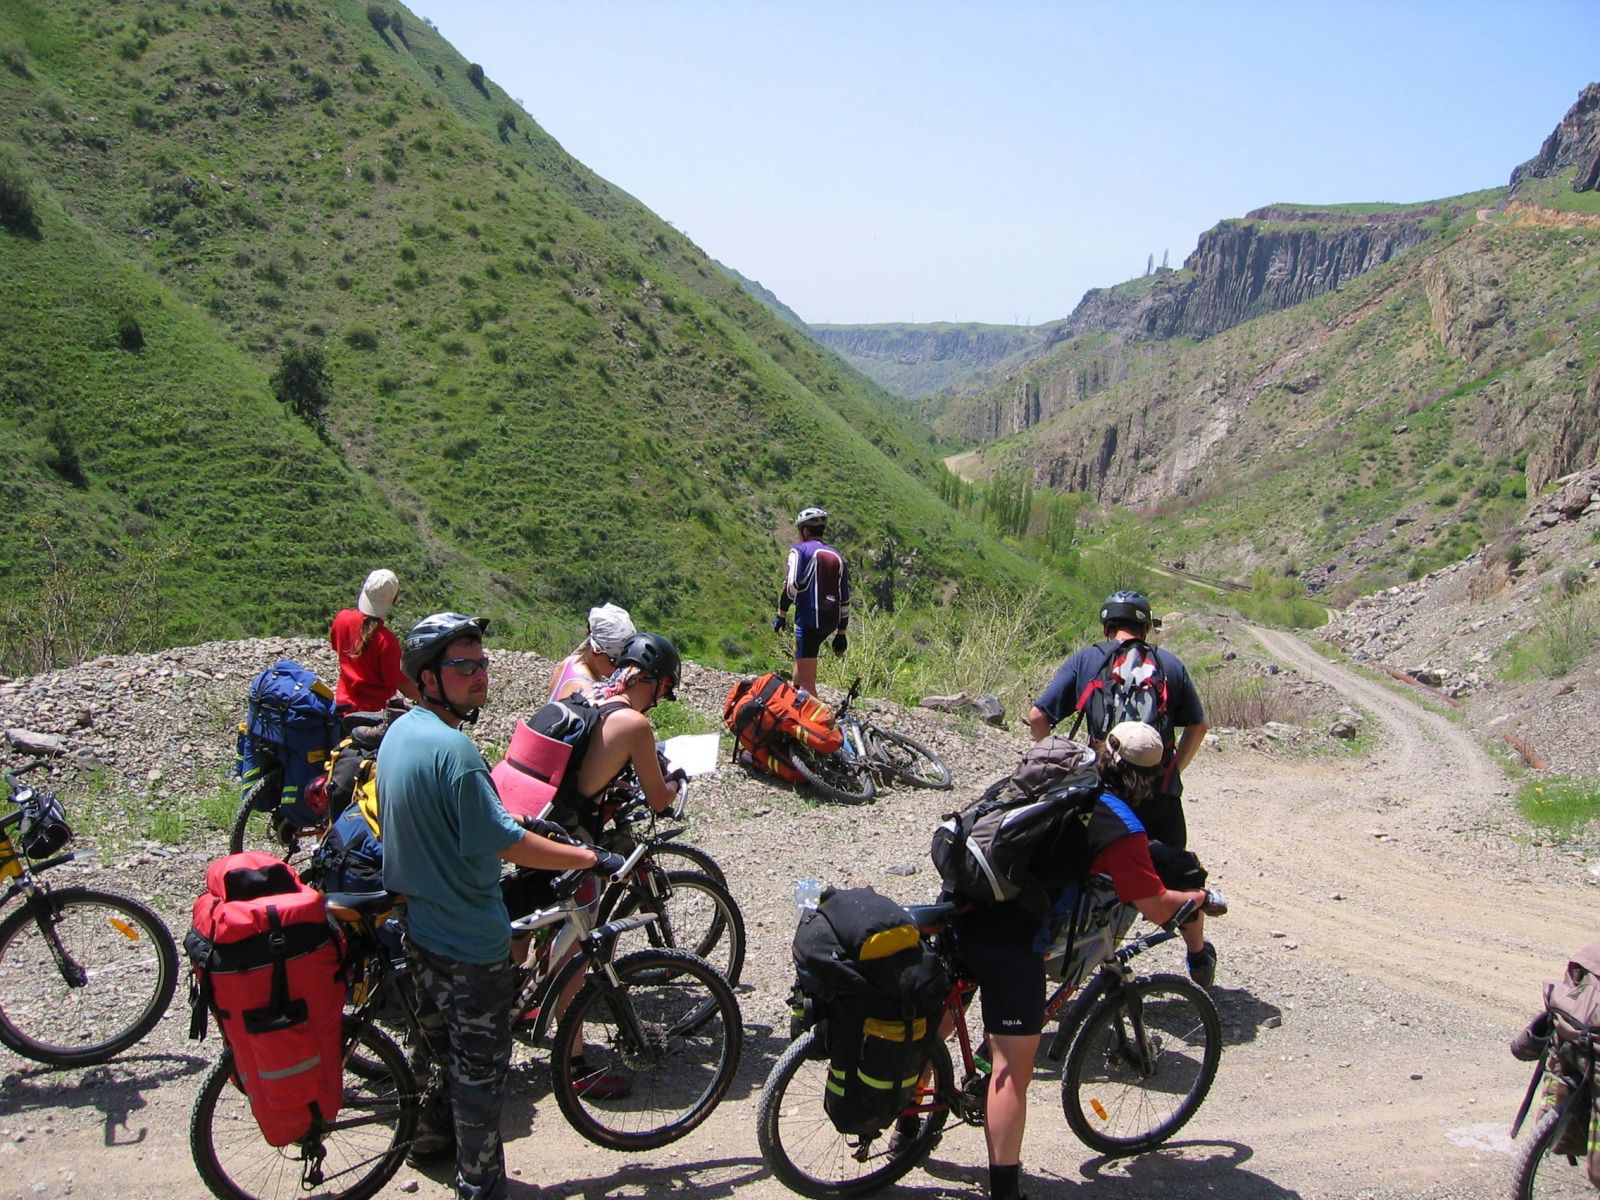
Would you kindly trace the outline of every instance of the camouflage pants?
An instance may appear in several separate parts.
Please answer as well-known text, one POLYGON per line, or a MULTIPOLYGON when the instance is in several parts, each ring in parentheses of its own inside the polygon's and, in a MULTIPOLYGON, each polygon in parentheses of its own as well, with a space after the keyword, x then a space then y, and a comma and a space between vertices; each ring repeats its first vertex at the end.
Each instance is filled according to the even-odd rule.
MULTIPOLYGON (((456 1187, 459 1200, 500 1200, 508 1191, 499 1121, 511 1050, 511 1009, 516 998, 517 978, 510 961, 487 965, 464 963, 424 950, 407 939, 407 954, 419 986, 419 1016, 427 1042, 413 1057, 422 1067, 443 1047, 450 1112, 456 1144, 456 1187)), ((443 1113, 423 1113, 421 1133, 434 1132, 446 1121, 443 1113)))

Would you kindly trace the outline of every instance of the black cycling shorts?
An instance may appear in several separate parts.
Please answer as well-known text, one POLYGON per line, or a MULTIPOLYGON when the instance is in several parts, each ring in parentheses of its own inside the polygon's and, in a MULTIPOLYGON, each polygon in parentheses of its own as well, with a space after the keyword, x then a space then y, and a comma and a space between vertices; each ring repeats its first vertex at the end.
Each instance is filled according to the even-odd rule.
POLYGON ((963 965, 978 984, 984 1031, 990 1034, 1017 1036, 1037 1035, 1043 1030, 1045 1005, 1045 973, 1043 956, 1036 951, 990 939, 967 937, 962 940, 959 951, 963 965))
POLYGON ((796 642, 796 651, 795 655, 797 659, 812 659, 818 657, 823 642, 832 634, 833 630, 810 629, 798 624, 795 626, 796 642))
POLYGON ((1138 806, 1136 813, 1151 841, 1158 841, 1175 850, 1187 849, 1187 833, 1185 816, 1181 800, 1175 796, 1162 794, 1154 797, 1138 806))

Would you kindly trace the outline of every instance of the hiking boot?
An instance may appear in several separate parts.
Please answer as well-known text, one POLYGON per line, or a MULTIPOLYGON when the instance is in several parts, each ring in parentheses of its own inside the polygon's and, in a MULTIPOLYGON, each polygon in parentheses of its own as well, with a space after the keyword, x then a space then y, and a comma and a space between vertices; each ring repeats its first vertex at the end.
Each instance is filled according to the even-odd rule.
POLYGON ((1207 988, 1211 987, 1214 981, 1217 959, 1217 953, 1211 942, 1205 941, 1200 951, 1187 954, 1187 968, 1189 976, 1196 984, 1207 988))
POLYGON ((413 1139, 405 1160, 408 1166, 419 1167, 455 1158, 455 1141, 453 1133, 441 1132, 419 1132, 413 1139))

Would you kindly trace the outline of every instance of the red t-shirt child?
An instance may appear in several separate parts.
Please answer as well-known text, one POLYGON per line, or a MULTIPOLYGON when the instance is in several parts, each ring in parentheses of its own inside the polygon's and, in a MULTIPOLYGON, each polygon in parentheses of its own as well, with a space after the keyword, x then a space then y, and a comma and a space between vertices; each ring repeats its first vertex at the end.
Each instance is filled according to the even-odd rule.
POLYGON ((330 641, 339 658, 339 675, 335 692, 336 706, 342 711, 381 711, 398 689, 403 677, 401 670, 401 648, 397 636, 384 624, 379 624, 362 654, 355 654, 355 648, 365 616, 359 609, 350 608, 338 612, 332 623, 330 641))

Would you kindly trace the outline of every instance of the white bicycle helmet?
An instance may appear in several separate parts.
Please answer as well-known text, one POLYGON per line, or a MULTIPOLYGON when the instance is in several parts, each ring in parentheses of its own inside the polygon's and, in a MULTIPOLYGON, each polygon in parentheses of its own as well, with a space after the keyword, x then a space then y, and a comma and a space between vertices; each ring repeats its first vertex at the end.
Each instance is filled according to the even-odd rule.
POLYGON ((829 514, 825 509, 817 506, 808 506, 800 510, 795 521, 797 527, 803 528, 814 525, 819 526, 824 524, 828 518, 829 514))

